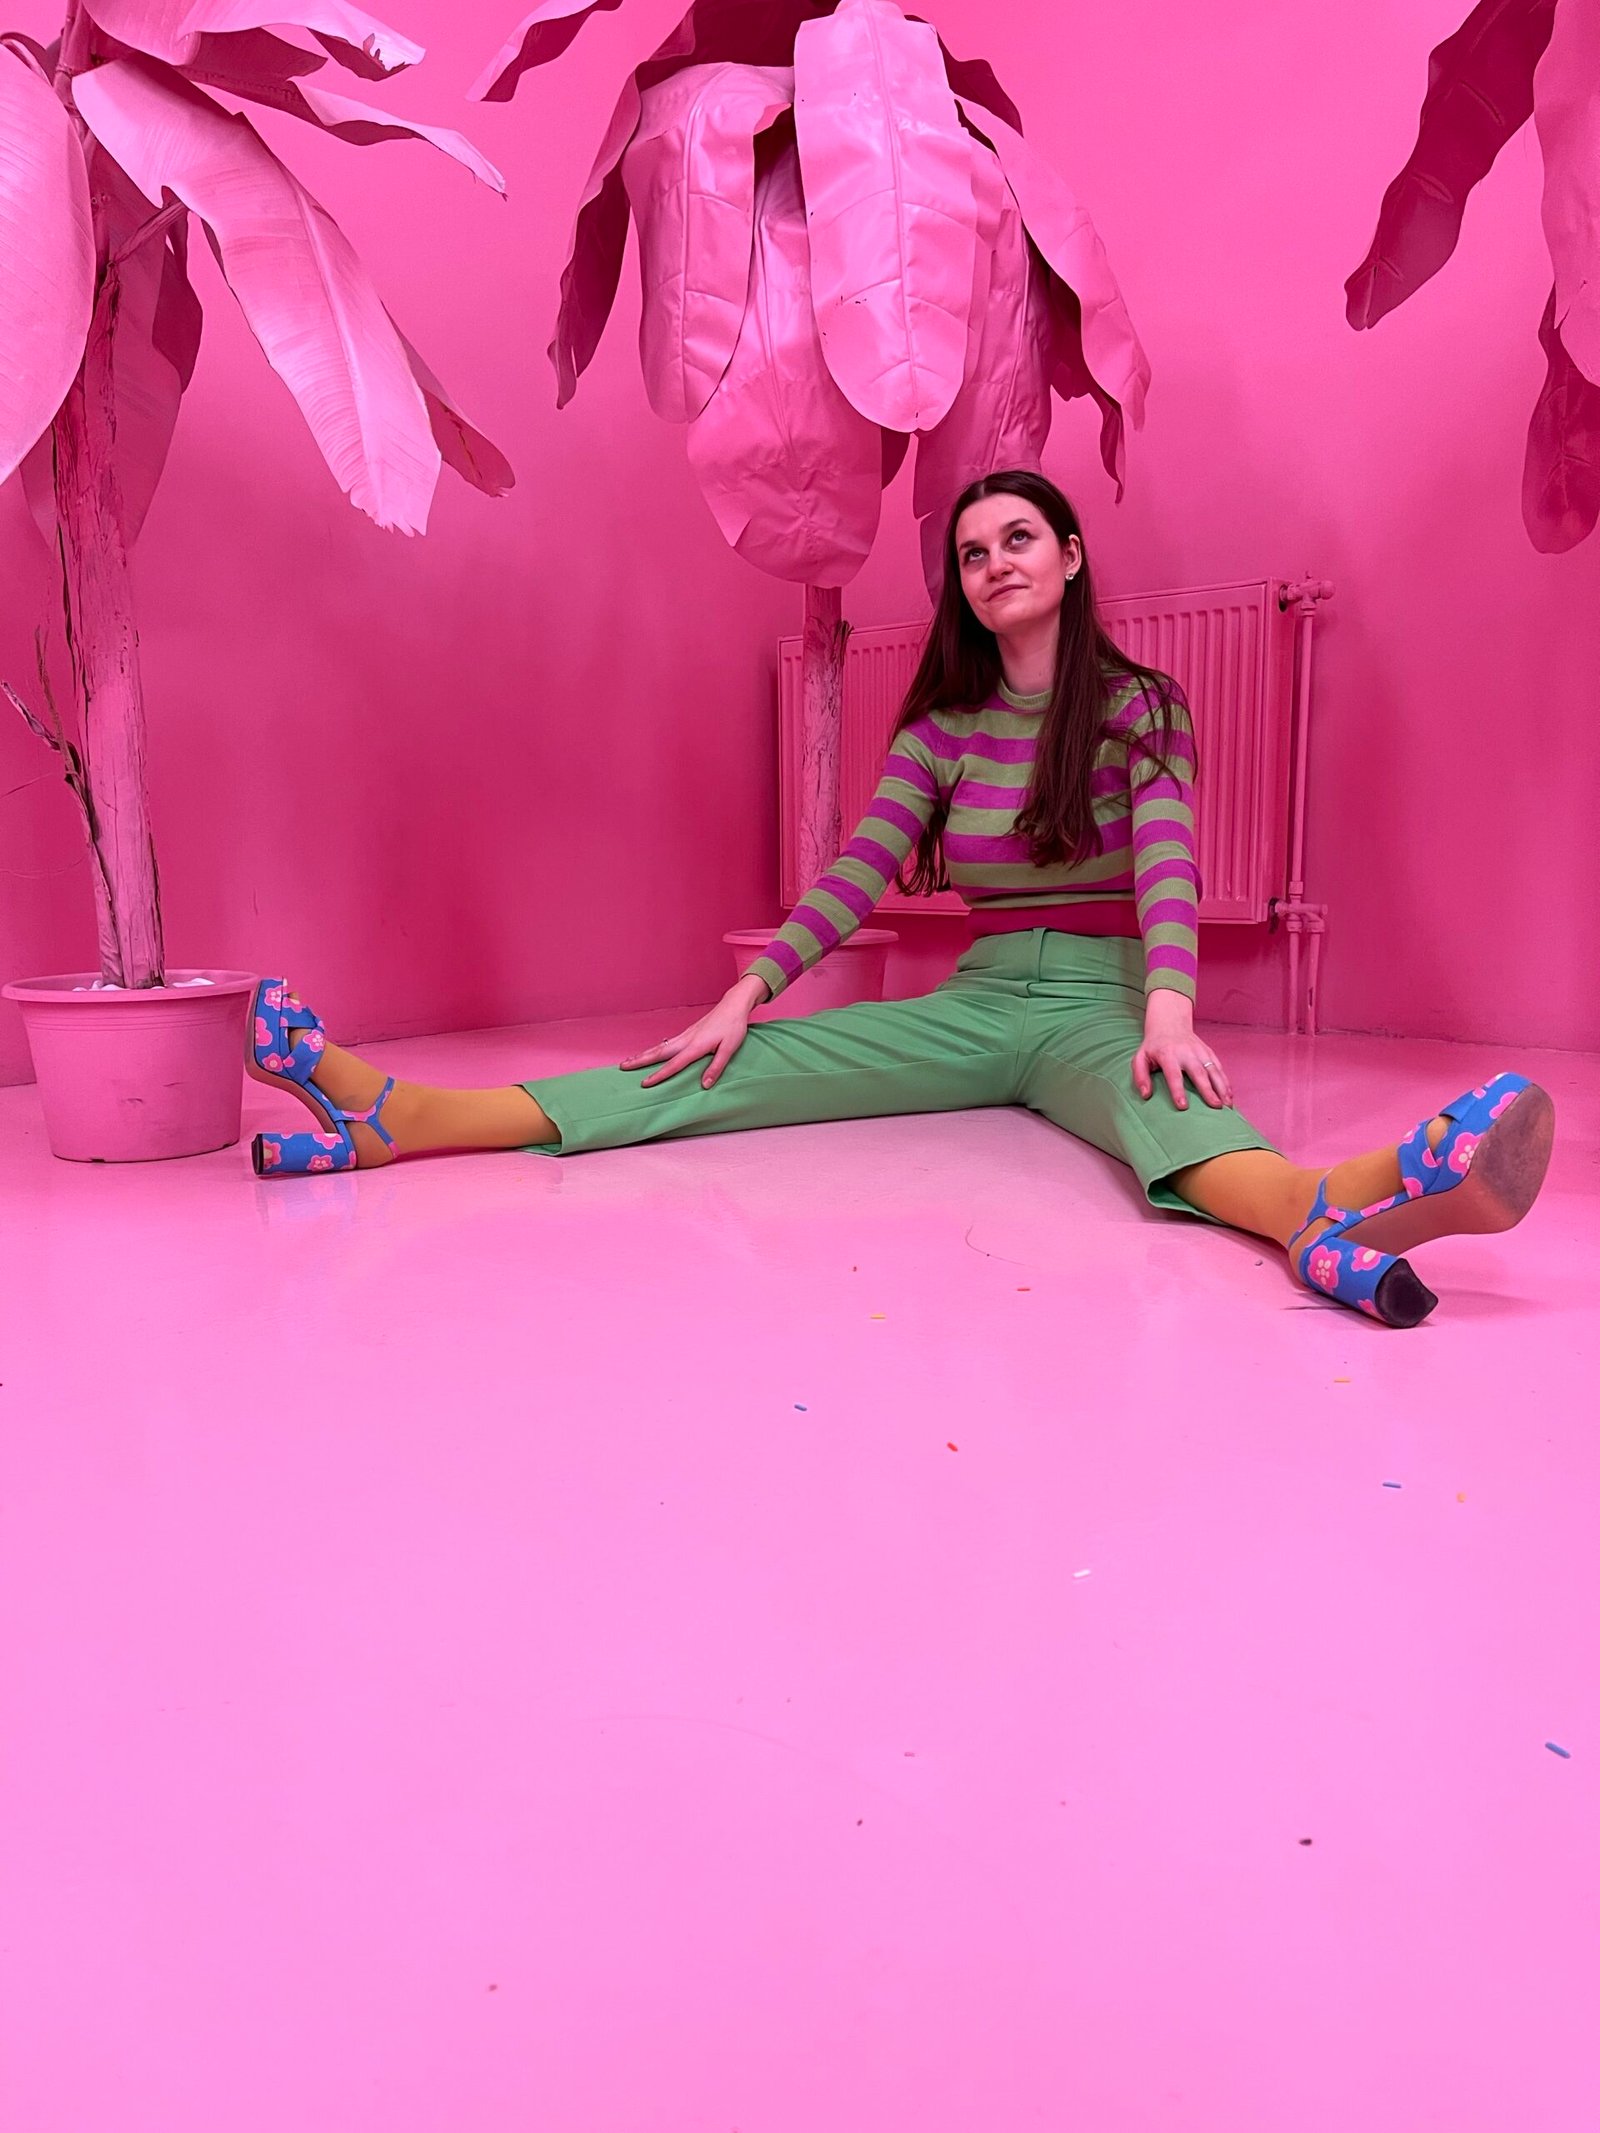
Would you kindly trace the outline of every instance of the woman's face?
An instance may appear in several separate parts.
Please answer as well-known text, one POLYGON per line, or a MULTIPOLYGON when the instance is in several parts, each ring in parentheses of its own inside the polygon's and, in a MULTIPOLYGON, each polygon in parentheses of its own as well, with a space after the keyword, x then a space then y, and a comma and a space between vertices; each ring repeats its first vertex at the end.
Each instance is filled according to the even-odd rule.
POLYGON ((999 637, 1029 631, 1058 614, 1066 582, 1082 565, 1082 546, 1074 535, 1063 545, 1038 509, 1022 497, 998 492, 967 507, 956 527, 956 551, 964 595, 980 622, 999 637))

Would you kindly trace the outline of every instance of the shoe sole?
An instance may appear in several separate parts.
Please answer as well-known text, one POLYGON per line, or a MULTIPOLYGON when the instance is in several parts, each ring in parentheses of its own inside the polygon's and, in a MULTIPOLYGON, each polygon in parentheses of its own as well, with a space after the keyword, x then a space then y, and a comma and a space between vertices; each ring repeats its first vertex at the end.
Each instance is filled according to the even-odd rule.
POLYGON ((1446 1234, 1499 1232, 1514 1227, 1528 1214, 1543 1184, 1554 1143, 1554 1103, 1543 1087, 1532 1083, 1478 1141, 1468 1173, 1450 1189, 1411 1200, 1355 1225, 1346 1233, 1361 1244, 1398 1255, 1446 1234))

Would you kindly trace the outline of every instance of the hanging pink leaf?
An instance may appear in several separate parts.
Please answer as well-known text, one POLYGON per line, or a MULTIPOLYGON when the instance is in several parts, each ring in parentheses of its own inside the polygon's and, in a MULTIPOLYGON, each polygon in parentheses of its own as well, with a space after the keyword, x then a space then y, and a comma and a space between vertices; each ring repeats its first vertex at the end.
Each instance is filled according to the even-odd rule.
POLYGON ((32 59, 7 46, 0 50, 0 480, 10 475, 51 422, 75 376, 84 351, 94 296, 95 254, 87 173, 73 121, 32 59))
POLYGON ((1547 358, 1547 376, 1529 427, 1523 484, 1523 514, 1534 547, 1545 553, 1564 553, 1590 535, 1600 517, 1600 388, 1582 374, 1567 355, 1556 319, 1557 294, 1553 288, 1538 332, 1547 358))
POLYGON ((886 490, 897 477, 908 453, 912 441, 909 433, 885 429, 881 433, 882 439, 882 458, 881 485, 886 490))
POLYGON ((454 159, 494 191, 505 193, 505 182, 500 172, 459 132, 397 117, 363 102, 297 79, 324 66, 327 62, 262 30, 201 37, 195 58, 182 70, 187 79, 249 100, 314 125, 356 146, 409 138, 424 141, 454 159))
MULTIPOLYGON (((194 53, 181 70, 196 83, 264 101, 286 82, 326 69, 328 55, 315 53, 262 29, 223 34, 205 33, 194 39, 194 53)), ((129 56, 119 49, 112 56, 129 56)))
POLYGON ((829 370, 853 405, 872 422, 907 431, 929 428, 945 416, 960 387, 966 357, 975 245, 971 139, 960 123, 933 30, 907 21, 891 0, 844 0, 833 15, 804 24, 795 39, 796 125, 810 232, 817 321, 829 370))
POLYGON ((641 99, 636 79, 631 77, 622 92, 586 183, 561 279, 556 329, 548 353, 557 375, 557 407, 564 407, 573 397, 578 379, 594 356, 615 300, 625 254, 630 210, 620 162, 638 121, 641 99))
POLYGON ((363 10, 342 0, 93 0, 93 19, 111 36, 138 51, 182 67, 195 58, 203 35, 254 31, 274 22, 311 31, 336 59, 369 79, 383 77, 422 60, 425 50, 363 10))
POLYGON ((1150 367, 1130 320, 1101 241, 1091 221, 1057 173, 1002 119, 967 99, 960 106, 971 125, 993 147, 1022 212, 1027 231, 1047 263, 1075 295, 1081 308, 1083 354, 1091 377, 1119 405, 1136 429, 1142 424, 1150 367))
POLYGON ((1019 206, 1004 186, 980 339, 975 361, 946 419, 918 440, 913 507, 922 524, 923 567, 935 600, 943 574, 944 540, 950 507, 969 483, 998 469, 1020 467, 1038 470, 1052 421, 1051 386, 1056 363, 1055 324, 1049 289, 1050 274, 1029 243, 1019 206))
POLYGON ((793 105, 793 76, 789 70, 749 68, 724 62, 685 69, 644 93, 638 125, 621 167, 638 233, 643 300, 640 337, 646 391, 654 411, 668 421, 687 422, 700 412, 726 370, 740 331, 749 288, 754 216, 756 138, 793 105))
MULTIPOLYGON (((974 101, 990 112, 996 114, 1020 134, 1023 130, 1023 123, 1016 106, 1003 89, 988 62, 980 60, 962 61, 952 55, 941 39, 940 48, 946 80, 958 100, 974 101)), ((913 15, 909 19, 920 22, 923 18, 913 15)))
POLYGON ((171 194, 201 216, 233 292, 271 364, 290 387, 340 488, 380 526, 423 531, 440 464, 426 409, 398 334, 343 232, 272 154, 243 118, 225 113, 197 89, 152 61, 127 58, 76 77, 73 88, 78 109, 94 134, 152 202, 171 194))
POLYGON ((616 10, 623 0, 547 0, 525 17, 467 94, 471 100, 509 101, 524 73, 558 58, 569 48, 591 13, 616 10))
POLYGON ((844 585, 856 574, 870 549, 880 515, 884 453, 880 430, 846 401, 823 359, 813 308, 809 243, 797 152, 788 147, 758 183, 750 292, 738 343, 722 381, 688 431, 688 457, 724 537, 750 562, 784 580, 826 586, 844 585))
POLYGON ((1122 502, 1125 485, 1125 428, 1121 406, 1092 377, 1083 352, 1081 307, 1075 294, 1053 274, 1050 278, 1050 299, 1054 316, 1057 362, 1052 387, 1066 401, 1082 396, 1092 397, 1101 411, 1100 452, 1102 463, 1116 485, 1116 501, 1122 502))
POLYGON ((734 58, 753 66, 786 66, 792 59, 793 38, 801 21, 832 4, 832 0, 698 0, 649 59, 626 82, 585 185, 562 278, 556 331, 548 352, 558 379, 557 406, 564 407, 572 398, 578 378, 591 361, 611 312, 620 280, 630 216, 620 162, 638 123, 643 93, 694 62, 734 58))
POLYGON ((473 487, 490 496, 503 495, 515 485, 514 471, 498 447, 464 417, 417 350, 396 327, 410 366, 425 401, 433 434, 443 460, 473 487))
POLYGON ((1459 29, 1431 53, 1417 140, 1409 160, 1385 192, 1369 254, 1346 282, 1348 323, 1358 329, 1371 327, 1443 267, 1455 248, 1468 195, 1489 170, 1504 144, 1532 113, 1535 69, 1551 34, 1557 0, 1481 0, 1459 29))
POLYGON ((1535 115, 1544 164, 1542 219, 1554 272, 1554 318, 1566 355, 1589 380, 1600 383, 1600 18, 1593 0, 1566 0, 1556 15, 1554 31, 1535 76, 1535 115))

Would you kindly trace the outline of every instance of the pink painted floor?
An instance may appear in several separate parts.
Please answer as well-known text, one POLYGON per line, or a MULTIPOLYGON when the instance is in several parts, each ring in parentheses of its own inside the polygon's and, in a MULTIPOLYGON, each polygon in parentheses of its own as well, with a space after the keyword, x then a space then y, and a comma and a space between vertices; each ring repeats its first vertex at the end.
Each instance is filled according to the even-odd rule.
MULTIPOLYGON (((1393 1334, 1306 1297, 1251 1242, 1146 1214, 1114 1166, 1021 1112, 798 1128, 551 1161, 514 1155, 433 1162, 359 1178, 257 1184, 242 1151, 157 1169, 77 1169, 45 1155, 31 1090, 0 1091, 0 1379, 0 2121, 9 2133, 1338 2133, 1576 2133, 1599 2124, 1600 1608, 1597 1604, 1600 1060, 1532 1054, 1561 1111, 1547 1196, 1515 1236, 1434 1246, 1424 1264, 1445 1305, 1421 1331, 1393 1334)), ((1258 1122, 1309 1160, 1389 1138, 1505 1060, 1479 1048, 1230 1034, 1224 1052, 1258 1122)), ((393 1068, 484 1082, 615 1058, 674 1023, 668 1014, 391 1045, 393 1068)), ((287 1114, 252 1087, 245 1129, 287 1114)))

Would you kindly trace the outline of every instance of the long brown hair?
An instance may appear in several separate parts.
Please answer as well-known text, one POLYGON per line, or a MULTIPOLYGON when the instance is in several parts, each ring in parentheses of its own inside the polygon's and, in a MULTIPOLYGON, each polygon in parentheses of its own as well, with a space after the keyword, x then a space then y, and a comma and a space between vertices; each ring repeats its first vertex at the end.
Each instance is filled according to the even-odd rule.
MULTIPOLYGON (((1086 547, 1081 567, 1064 589, 1053 690, 1042 720, 1033 773, 1015 827, 1030 840, 1034 865, 1079 861, 1101 850, 1101 836, 1092 811, 1091 776, 1104 734, 1106 706, 1112 695, 1132 682, 1141 683, 1155 717, 1137 747, 1168 774, 1177 712, 1185 702, 1173 678, 1129 658, 1110 638, 1099 619, 1086 547)), ((941 593, 921 657, 894 729, 896 735, 931 710, 982 707, 1004 676, 997 638, 978 621, 963 591, 955 535, 960 515, 974 503, 995 494, 1014 494, 1036 507, 1062 543, 1084 536, 1066 495, 1042 475, 1022 468, 991 473, 970 485, 953 505, 946 532, 941 593)), ((948 802, 940 801, 897 885, 908 895, 931 894, 950 886, 942 848, 948 802)))

